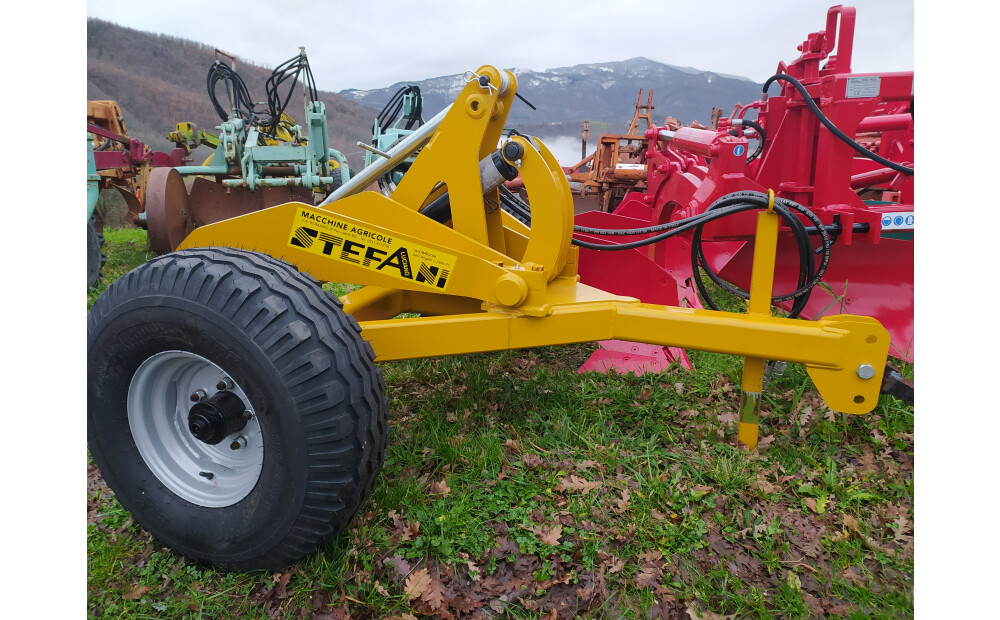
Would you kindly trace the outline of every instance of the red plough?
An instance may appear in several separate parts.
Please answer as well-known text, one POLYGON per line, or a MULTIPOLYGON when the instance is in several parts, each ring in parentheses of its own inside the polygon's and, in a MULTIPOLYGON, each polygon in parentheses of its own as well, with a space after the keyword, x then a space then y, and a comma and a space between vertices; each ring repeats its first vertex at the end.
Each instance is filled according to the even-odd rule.
MULTIPOLYGON (((726 210, 743 195, 758 200, 771 190, 779 203, 799 205, 817 216, 812 220, 797 211, 802 227, 783 225, 774 284, 774 304, 793 315, 810 319, 842 312, 875 317, 891 332, 890 355, 911 362, 914 355, 913 325, 914 137, 912 72, 852 74, 851 69, 855 8, 836 6, 828 10, 825 30, 810 34, 800 47, 801 56, 790 64, 779 63, 776 75, 766 81, 761 99, 740 109, 733 119, 720 119, 718 130, 660 127, 647 130, 644 163, 648 174, 645 192, 629 192, 612 213, 593 211, 577 215, 575 240, 590 245, 581 247, 579 272, 584 283, 653 303, 702 307, 697 290, 710 308, 713 304, 699 271, 736 293, 749 290, 755 217, 751 210, 708 221, 705 212, 726 210), (803 248, 802 234, 807 234, 814 256, 803 248), (619 245, 627 238, 628 247, 608 252, 606 245, 619 245), (624 237, 617 231, 655 229, 624 237), (755 122, 746 117, 751 110, 758 112, 755 122), (661 239, 643 246, 640 240, 661 239)), ((642 352, 625 343, 597 351, 582 369, 636 371, 642 364, 642 352)), ((648 356, 648 367, 655 371, 675 359, 688 366, 683 351, 661 351, 648 356)))

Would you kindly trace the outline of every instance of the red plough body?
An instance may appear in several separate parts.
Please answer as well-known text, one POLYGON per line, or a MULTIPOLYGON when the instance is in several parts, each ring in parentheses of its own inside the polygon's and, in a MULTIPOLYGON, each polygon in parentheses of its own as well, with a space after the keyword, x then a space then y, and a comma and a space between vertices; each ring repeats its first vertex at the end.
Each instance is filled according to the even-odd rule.
MULTIPOLYGON (((810 319, 843 312, 877 318, 891 333, 891 356, 913 361, 913 179, 914 141, 912 72, 851 74, 855 9, 837 6, 828 10, 826 30, 811 34, 799 48, 801 56, 789 65, 779 63, 777 73, 797 79, 822 114, 837 128, 865 149, 906 170, 901 171, 863 156, 824 125, 792 83, 780 77, 769 89, 778 92, 742 108, 734 119, 720 119, 718 130, 654 128, 646 132, 647 191, 628 193, 612 214, 596 211, 578 214, 576 225, 607 229, 631 229, 672 222, 703 213, 716 200, 735 191, 769 192, 796 202, 817 214, 834 241, 824 280, 814 288, 801 316, 810 319), (759 140, 743 136, 743 117, 749 110, 757 110, 757 123, 766 136, 759 156, 753 156, 759 140)), ((643 247, 619 251, 580 250, 581 281, 615 293, 637 297, 646 302, 701 307, 692 276, 692 232, 643 247)), ((706 224, 702 233, 702 249, 708 265, 727 282, 749 291, 755 216, 749 211, 706 224)), ((782 227, 773 292, 778 295, 795 290, 800 259, 790 231, 782 227)), ((625 371, 636 371, 636 355, 623 365, 616 365, 614 351, 600 351, 580 370, 601 370, 610 366, 625 371)), ((683 352, 666 351, 649 359, 654 370, 674 358, 689 366, 683 352)), ((576 233, 575 239, 618 244, 625 237, 576 233)), ((777 304, 788 311, 792 302, 777 304)))

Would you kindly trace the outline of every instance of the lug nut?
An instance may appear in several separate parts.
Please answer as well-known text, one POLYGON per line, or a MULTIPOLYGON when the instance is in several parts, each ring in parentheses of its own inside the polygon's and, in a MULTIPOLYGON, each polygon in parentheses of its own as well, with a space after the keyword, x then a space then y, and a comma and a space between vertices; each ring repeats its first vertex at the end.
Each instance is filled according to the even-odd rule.
POLYGON ((862 364, 857 368, 857 373, 860 378, 864 380, 868 380, 874 377, 876 373, 874 367, 869 364, 862 364))
POLYGON ((234 439, 230 446, 231 450, 238 450, 247 446, 247 439, 241 435, 234 439))
POLYGON ((203 389, 198 389, 190 395, 190 400, 193 402, 198 402, 207 397, 207 392, 203 389))
POLYGON ((221 391, 230 389, 233 385, 232 379, 225 377, 219 381, 216 386, 217 390, 221 391))

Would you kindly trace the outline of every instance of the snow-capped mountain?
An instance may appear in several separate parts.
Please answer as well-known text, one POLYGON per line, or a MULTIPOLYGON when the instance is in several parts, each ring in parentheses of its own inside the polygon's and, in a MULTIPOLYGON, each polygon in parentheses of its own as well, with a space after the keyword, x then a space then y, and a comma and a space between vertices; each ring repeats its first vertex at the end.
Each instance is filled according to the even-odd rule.
MULTIPOLYGON (((653 89, 653 120, 661 124, 667 116, 673 116, 685 124, 697 120, 708 125, 712 107, 722 108, 727 116, 737 102, 747 103, 760 97, 761 85, 744 78, 665 64, 640 57, 622 61, 575 65, 539 71, 519 68, 509 69, 518 79, 518 93, 538 108, 534 111, 519 101, 515 103, 508 118, 508 125, 538 129, 546 126, 553 133, 573 134, 579 131, 582 121, 590 120, 592 131, 625 131, 632 116, 640 87, 645 104, 648 90, 653 89)), ((465 84, 462 74, 396 83, 383 89, 342 91, 338 93, 370 108, 381 109, 397 90, 407 83, 418 85, 424 98, 424 119, 429 118, 453 101, 465 84)))

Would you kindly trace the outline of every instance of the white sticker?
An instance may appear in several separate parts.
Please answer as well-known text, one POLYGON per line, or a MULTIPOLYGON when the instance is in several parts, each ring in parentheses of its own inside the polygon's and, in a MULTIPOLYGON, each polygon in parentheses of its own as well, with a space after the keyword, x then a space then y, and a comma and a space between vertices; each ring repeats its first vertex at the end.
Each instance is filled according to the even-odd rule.
POLYGON ((882 231, 900 230, 914 230, 914 212, 892 212, 881 214, 881 227, 882 231))
POLYGON ((845 98, 863 98, 878 97, 880 89, 880 76, 857 76, 847 78, 845 98))
POLYGON ((647 165, 639 164, 634 164, 618 163, 615 167, 616 170, 645 170, 647 165))

